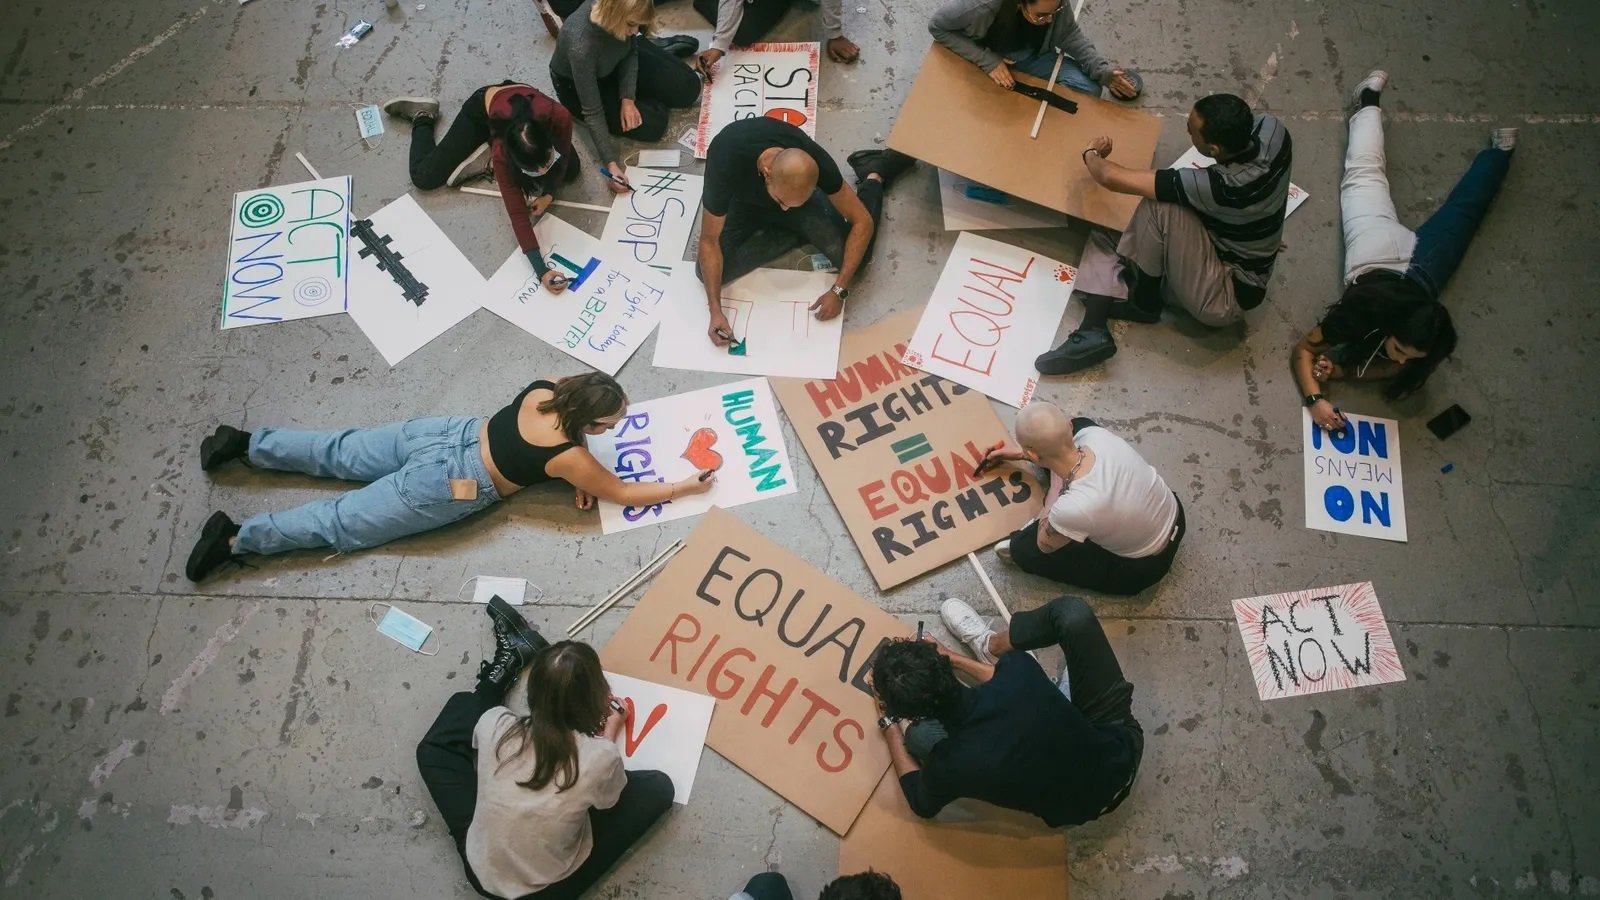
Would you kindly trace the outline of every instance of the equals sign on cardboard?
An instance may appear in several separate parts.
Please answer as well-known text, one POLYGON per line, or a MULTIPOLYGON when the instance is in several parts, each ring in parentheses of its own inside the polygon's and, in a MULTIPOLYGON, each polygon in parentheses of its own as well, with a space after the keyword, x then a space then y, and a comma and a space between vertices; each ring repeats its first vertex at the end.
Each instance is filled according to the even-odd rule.
POLYGON ((904 464, 932 452, 932 448, 925 433, 920 433, 892 443, 891 448, 900 463, 904 464))

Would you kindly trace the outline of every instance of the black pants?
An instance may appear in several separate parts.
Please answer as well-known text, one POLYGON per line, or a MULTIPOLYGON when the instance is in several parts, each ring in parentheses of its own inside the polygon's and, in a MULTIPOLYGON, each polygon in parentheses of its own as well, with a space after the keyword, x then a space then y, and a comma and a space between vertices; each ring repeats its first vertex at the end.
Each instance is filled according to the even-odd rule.
POLYGON ((430 190, 443 186, 451 173, 475 150, 491 138, 490 124, 484 100, 488 87, 483 87, 470 95, 448 130, 443 140, 435 145, 436 122, 428 120, 413 124, 409 159, 410 177, 417 189, 430 190))
MULTIPOLYGON (((670 110, 698 106, 701 98, 701 79, 689 65, 646 39, 635 41, 639 58, 635 102, 641 117, 641 125, 628 132, 621 128, 621 97, 615 73, 598 79, 602 105, 609 133, 646 143, 662 140, 668 127, 670 110)), ((582 107, 574 81, 551 72, 558 101, 578 118, 582 117, 582 107)))
MULTIPOLYGON (((501 692, 482 684, 476 692, 453 694, 416 749, 419 772, 460 854, 468 880, 479 895, 494 897, 483 889, 466 858, 465 842, 475 809, 477 784, 476 755, 471 743, 474 728, 484 712, 502 703, 501 692)), ((573 900, 599 880, 672 804, 673 788, 669 777, 658 771, 627 772, 627 783, 617 803, 608 810, 589 810, 594 845, 587 859, 570 876, 529 896, 541 900, 573 900)))
MULTIPOLYGON (((743 47, 760 41, 779 23, 792 5, 792 0, 744 0, 743 13, 732 43, 736 47, 743 47)), ((719 0, 694 0, 693 5, 696 11, 715 27, 718 17, 719 0)))
MULTIPOLYGON (((819 188, 802 207, 782 211, 773 206, 734 205, 729 210, 719 244, 723 255, 722 282, 727 284, 780 256, 806 244, 814 246, 836 266, 842 265, 849 224, 819 188)), ((869 179, 856 186, 858 196, 876 226, 881 222, 885 186, 880 181, 869 179)), ((873 251, 869 244, 868 259, 873 251)), ((877 235, 875 226, 873 245, 877 235)))
POLYGON ((1053 552, 1045 553, 1038 548, 1037 538, 1038 521, 1032 522, 1010 536, 1011 560, 1023 571, 1096 592, 1115 595, 1136 594, 1159 582, 1169 571, 1186 529, 1185 514, 1180 500, 1177 515, 1167 547, 1159 553, 1148 557, 1130 558, 1119 556, 1089 541, 1075 542, 1053 552))
POLYGON ((755 900, 793 900, 793 895, 784 876, 775 872, 765 872, 755 876, 743 887, 743 892, 750 895, 755 900))

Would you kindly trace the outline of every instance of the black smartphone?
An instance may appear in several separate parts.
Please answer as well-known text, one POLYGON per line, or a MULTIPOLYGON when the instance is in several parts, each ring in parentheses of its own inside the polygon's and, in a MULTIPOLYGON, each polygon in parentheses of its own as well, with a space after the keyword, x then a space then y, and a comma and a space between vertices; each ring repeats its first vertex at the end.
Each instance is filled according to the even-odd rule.
POLYGON ((1459 405, 1454 404, 1428 422, 1427 427, 1439 440, 1445 440, 1470 422, 1472 417, 1459 405))

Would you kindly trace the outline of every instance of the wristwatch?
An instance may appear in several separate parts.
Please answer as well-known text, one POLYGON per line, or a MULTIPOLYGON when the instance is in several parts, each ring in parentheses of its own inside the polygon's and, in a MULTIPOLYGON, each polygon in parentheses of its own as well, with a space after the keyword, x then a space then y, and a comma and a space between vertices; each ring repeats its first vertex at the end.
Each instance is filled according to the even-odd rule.
POLYGON ((1304 406, 1308 408, 1325 399, 1323 395, 1319 393, 1314 393, 1304 397, 1304 406))
POLYGON ((838 285, 834 285, 829 289, 842 301, 847 299, 850 293, 849 289, 838 285))
POLYGON ((896 718, 886 715, 879 717, 877 724, 880 730, 887 729, 898 721, 896 718))

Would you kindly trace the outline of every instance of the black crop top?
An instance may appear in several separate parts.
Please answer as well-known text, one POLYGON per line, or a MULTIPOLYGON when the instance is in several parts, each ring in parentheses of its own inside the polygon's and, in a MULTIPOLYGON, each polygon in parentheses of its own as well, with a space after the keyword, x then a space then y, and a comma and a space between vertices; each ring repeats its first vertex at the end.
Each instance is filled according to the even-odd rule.
POLYGON ((539 379, 527 386, 513 401, 490 418, 487 429, 489 455, 502 475, 517 486, 524 487, 550 480, 545 467, 555 456, 574 446, 569 440, 550 447, 531 444, 522 438, 518 426, 518 417, 521 405, 529 393, 539 389, 554 390, 554 382, 539 379))

